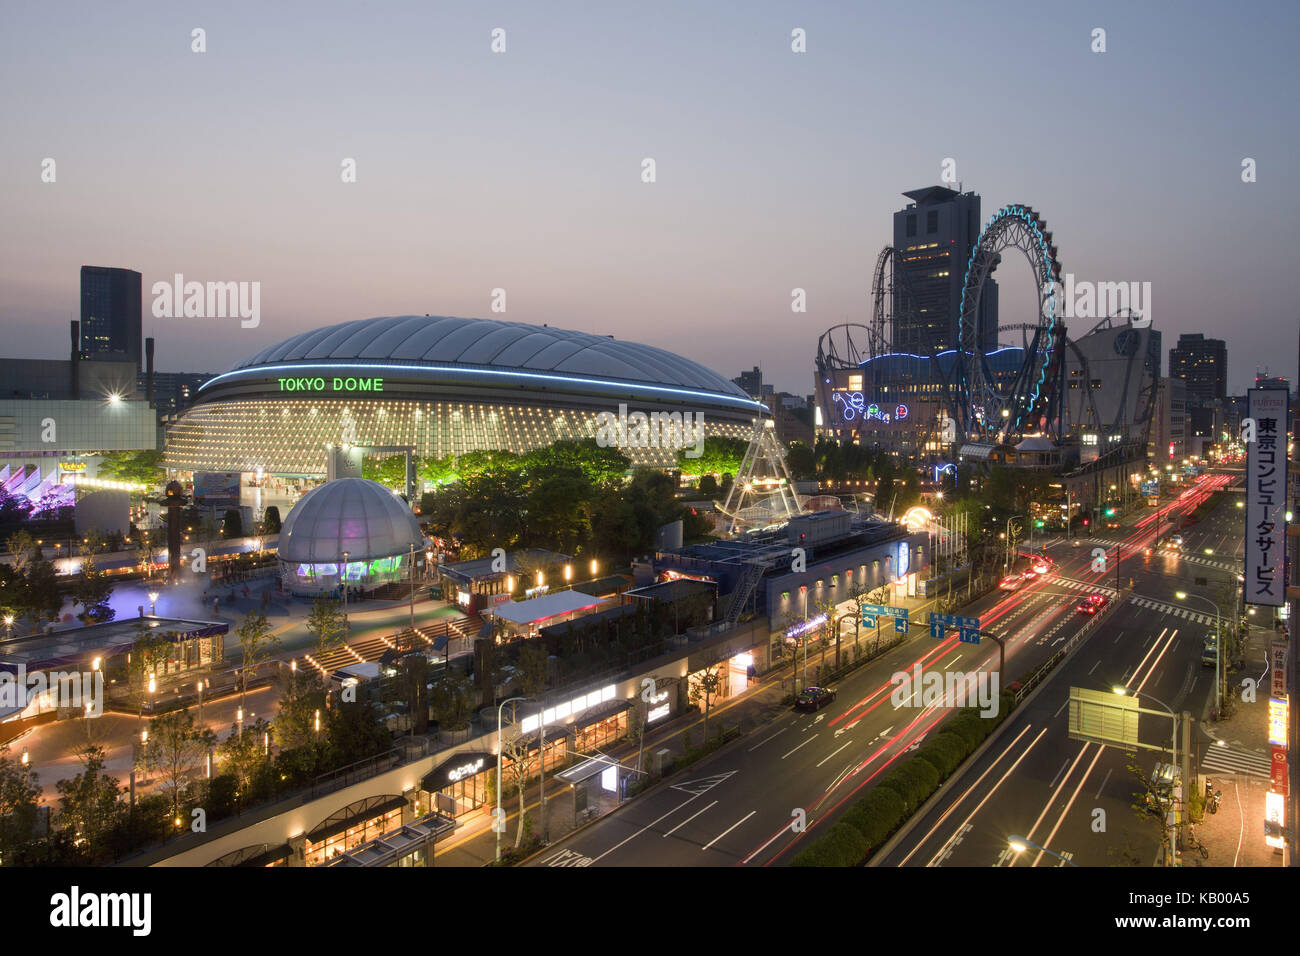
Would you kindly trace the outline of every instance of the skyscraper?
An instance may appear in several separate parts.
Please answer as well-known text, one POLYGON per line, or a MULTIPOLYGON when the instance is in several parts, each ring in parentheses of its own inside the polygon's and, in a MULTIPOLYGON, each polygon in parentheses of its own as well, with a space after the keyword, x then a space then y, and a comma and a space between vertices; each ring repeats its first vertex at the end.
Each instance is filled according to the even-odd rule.
MULTIPOLYGON (((913 202, 894 214, 894 246, 901 254, 915 299, 913 316, 899 309, 893 324, 892 342, 895 352, 926 353, 927 344, 937 352, 958 346, 960 308, 966 267, 981 230, 980 196, 972 192, 963 193, 941 186, 933 186, 902 193, 913 202)), ((998 311, 997 284, 991 278, 983 287, 978 318, 986 349, 995 345, 998 311)))
POLYGON ((1170 349, 1169 360, 1169 376, 1182 379, 1186 385, 1187 399, 1201 403, 1226 399, 1226 344, 1224 340, 1205 338, 1201 333, 1181 335, 1176 346, 1170 349))
POLYGON ((140 273, 125 269, 82 265, 81 270, 81 298, 80 353, 82 358, 88 360, 131 361, 139 368, 142 360, 142 277, 140 273))

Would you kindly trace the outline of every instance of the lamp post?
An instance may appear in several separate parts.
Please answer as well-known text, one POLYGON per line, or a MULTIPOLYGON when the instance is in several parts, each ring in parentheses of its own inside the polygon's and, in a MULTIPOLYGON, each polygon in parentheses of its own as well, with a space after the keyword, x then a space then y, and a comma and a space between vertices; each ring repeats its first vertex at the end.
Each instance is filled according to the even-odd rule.
POLYGON ((410 564, 409 568, 410 586, 410 626, 413 633, 413 639, 412 646, 414 646, 414 630, 415 626, 414 617, 414 605, 415 583, 414 575, 415 557, 414 543, 410 544, 410 564))
POLYGON ((342 550, 343 563, 340 578, 343 600, 343 608, 345 632, 345 643, 350 635, 350 629, 348 617, 348 589, 346 581, 348 562, 350 555, 350 551, 342 550))
POLYGON ((1008 840, 1010 848, 1018 855, 1030 847, 1036 848, 1053 856, 1072 866, 1078 867, 1078 864, 1043 846, 1020 836, 1012 835, 1008 840))
POLYGON ((150 601, 150 612, 151 616, 156 616, 156 604, 159 594, 156 590, 148 592, 148 597, 150 601))
MULTIPOLYGON (((497 742, 498 754, 496 788, 496 808, 494 814, 493 828, 496 836, 495 859, 499 864, 501 857, 501 835, 503 827, 504 814, 502 810, 502 760, 503 756, 502 733, 502 711, 506 703, 532 700, 526 697, 514 697, 503 700, 498 707, 498 731, 497 742)), ((539 730, 542 736, 541 745, 544 752, 544 727, 540 726, 539 716, 539 730)), ((523 785, 522 779, 520 783, 521 789, 523 785)))
MULTIPOLYGON (((1182 760, 1182 784, 1184 807, 1184 826, 1187 822, 1187 810, 1190 794, 1190 782, 1188 778, 1190 770, 1190 729, 1188 725, 1185 735, 1185 745, 1182 760)), ((1157 704, 1172 719, 1171 740, 1171 765, 1179 766, 1177 741, 1178 729, 1178 715, 1167 705, 1147 692, 1142 695, 1157 704)), ((1175 826, 1170 823, 1170 852, 1166 859, 1166 866, 1171 865, 1175 850, 1175 826)), ((1111 688, 1118 695, 1123 696, 1127 694, 1127 687, 1116 685, 1111 688)), ((1189 720, 1191 716, 1184 712, 1184 720, 1189 720)))
POLYGON ((1216 649, 1215 656, 1216 664, 1215 703, 1216 711, 1221 708, 1221 663, 1223 636, 1221 625, 1221 615, 1218 605, 1209 599, 1198 595, 1191 595, 1183 591, 1176 591, 1176 597, 1180 600, 1193 599, 1202 601, 1214 608, 1216 616, 1216 649))

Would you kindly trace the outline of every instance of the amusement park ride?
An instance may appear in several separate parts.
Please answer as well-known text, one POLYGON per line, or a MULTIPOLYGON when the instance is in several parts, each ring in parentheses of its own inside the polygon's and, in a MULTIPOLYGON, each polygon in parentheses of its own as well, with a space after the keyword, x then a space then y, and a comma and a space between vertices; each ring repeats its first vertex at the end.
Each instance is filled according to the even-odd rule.
MULTIPOLYGON (((1117 379, 1113 362, 1107 368, 1121 396, 1109 421, 1104 420, 1093 392, 1094 375, 1078 340, 1069 337, 1064 324, 1059 253, 1042 216, 1027 205, 1013 204, 1001 207, 983 227, 965 268, 955 348, 917 331, 924 330, 902 251, 890 245, 880 250, 874 270, 870 324, 848 323, 832 327, 820 336, 816 361, 818 404, 842 434, 890 426, 906 426, 915 438, 916 462, 947 471, 970 446, 996 447, 1036 435, 1058 446, 1084 431, 1123 439, 1109 454, 1145 453, 1158 383, 1158 368, 1139 345, 1137 313, 1102 318, 1087 334, 1117 329, 1114 351, 1124 368, 1117 379), (1036 322, 982 327, 980 303, 985 287, 1007 253, 1018 250, 1030 267, 1037 295, 1036 322), (898 385, 885 358, 915 362, 925 389, 914 402, 898 385), (1067 355, 1081 372, 1083 391, 1076 401, 1067 397, 1067 355), (896 330, 909 329, 908 352, 895 346, 896 330), (844 389, 845 374, 861 375, 861 387, 844 389), (1127 424, 1124 409, 1135 408, 1127 424)), ((723 511, 733 529, 787 518, 800 510, 778 443, 760 421, 723 511)))
MULTIPOLYGON (((820 408, 836 414, 841 427, 853 432, 874 422, 897 423, 910 417, 914 428, 920 428, 916 448, 944 447, 950 462, 965 444, 1003 445, 1036 434, 1060 445, 1071 428, 1116 434, 1126 402, 1120 402, 1114 421, 1104 421, 1091 389, 1085 387, 1081 412, 1068 416, 1065 375, 1067 352, 1082 370, 1084 382, 1093 381, 1087 358, 1063 325, 1058 251, 1042 217, 1030 207, 1012 204, 999 209, 985 225, 966 265, 957 331, 959 350, 922 336, 908 345, 921 351, 905 357, 925 362, 927 385, 934 387, 941 412, 925 416, 902 402, 869 403, 870 381, 864 381, 864 392, 845 393, 836 373, 861 372, 869 380, 872 360, 900 354, 893 341, 896 327, 922 328, 902 252, 888 245, 878 255, 873 279, 871 324, 842 324, 830 329, 819 338, 816 366, 820 408), (983 329, 979 320, 982 291, 1008 251, 1018 249, 1030 266, 1038 298, 1035 323, 999 325, 995 330, 983 329), (1014 368, 991 357, 1017 348, 1023 357, 1014 368)), ((1143 434, 1128 443, 1145 445, 1154 404, 1156 376, 1146 367, 1134 336, 1116 345, 1128 362, 1122 388, 1141 388, 1135 420, 1143 434)), ((1102 319, 1088 334, 1130 323, 1138 315, 1102 319)))

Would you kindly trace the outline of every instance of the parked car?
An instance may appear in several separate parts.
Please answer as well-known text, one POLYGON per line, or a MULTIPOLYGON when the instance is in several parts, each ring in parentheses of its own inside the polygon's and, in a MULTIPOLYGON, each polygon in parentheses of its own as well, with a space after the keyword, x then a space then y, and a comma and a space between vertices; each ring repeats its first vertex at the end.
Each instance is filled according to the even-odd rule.
POLYGON ((1106 604, 1107 598, 1101 594, 1092 594, 1083 598, 1079 603, 1076 608, 1078 612, 1092 615, 1097 613, 1106 604))
POLYGON ((1210 632, 1206 637, 1204 641, 1201 659, 1202 666, 1211 667, 1216 667, 1218 663, 1218 635, 1214 632, 1210 632))
POLYGON ((806 688, 796 699, 794 706, 796 710, 813 712, 834 701, 836 697, 836 691, 827 688, 811 686, 806 688))

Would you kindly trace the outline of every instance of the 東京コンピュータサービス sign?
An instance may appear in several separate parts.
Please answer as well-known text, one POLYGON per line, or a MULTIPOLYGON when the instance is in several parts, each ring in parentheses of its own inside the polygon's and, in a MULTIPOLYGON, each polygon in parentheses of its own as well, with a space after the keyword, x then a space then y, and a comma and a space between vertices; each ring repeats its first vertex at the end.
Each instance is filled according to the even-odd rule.
POLYGON ((1285 510, 1287 475, 1287 425, 1289 394, 1285 388, 1259 388, 1248 390, 1248 416, 1254 423, 1254 440, 1247 442, 1246 480, 1244 598, 1247 604, 1280 607, 1284 602, 1285 585, 1283 568, 1286 528, 1285 510))

